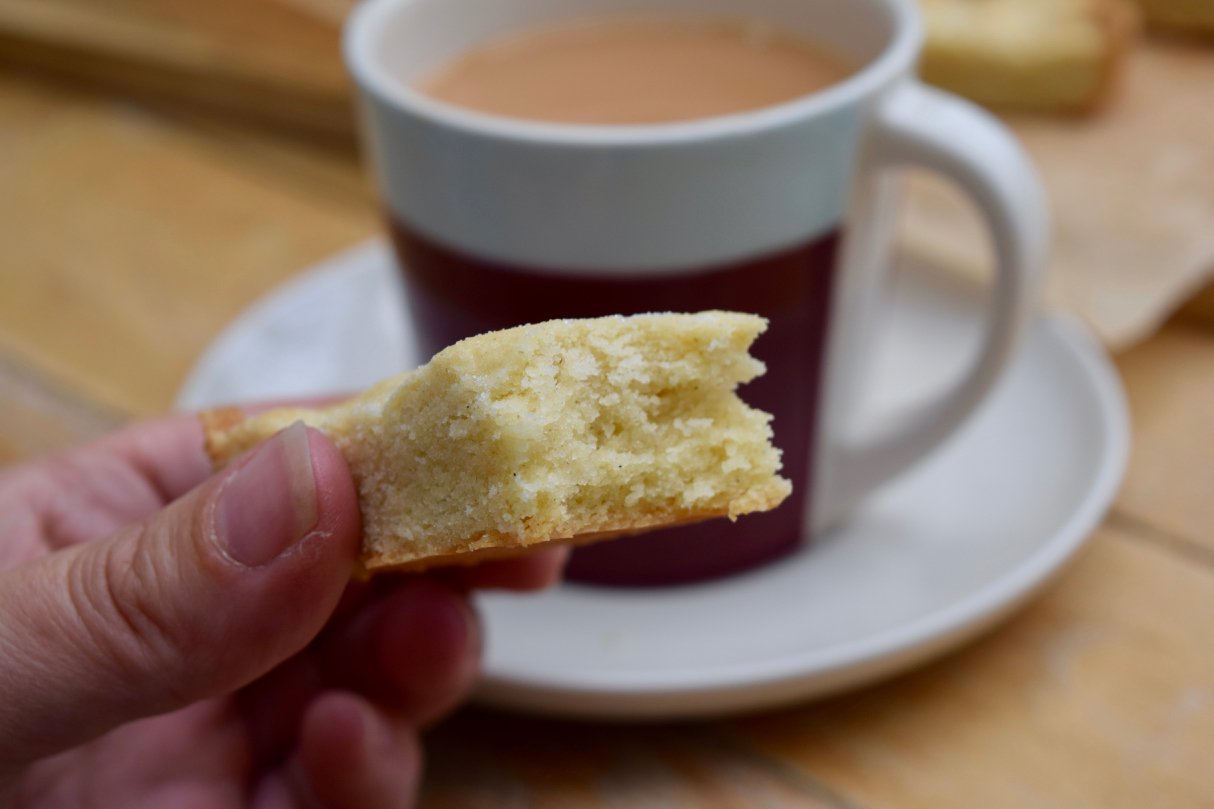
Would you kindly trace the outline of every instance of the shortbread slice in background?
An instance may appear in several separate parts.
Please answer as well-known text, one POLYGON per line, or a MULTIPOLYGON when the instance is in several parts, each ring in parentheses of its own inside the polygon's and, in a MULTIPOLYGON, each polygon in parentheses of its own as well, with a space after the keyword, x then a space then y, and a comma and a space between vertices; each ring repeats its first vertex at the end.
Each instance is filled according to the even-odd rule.
POLYGON ((1100 106, 1110 95, 1138 28, 1136 7, 1128 0, 920 0, 928 33, 920 68, 924 80, 990 107, 1055 112, 1090 111, 1100 106))
POLYGON ((776 507, 791 492, 791 484, 779 476, 780 452, 771 446, 770 416, 743 403, 734 389, 765 371, 747 350, 767 325, 763 318, 727 311, 554 321, 481 335, 450 346, 418 370, 384 381, 356 399, 323 410, 281 409, 249 417, 231 408, 203 414, 209 453, 217 469, 298 419, 332 437, 348 462, 358 487, 364 532, 361 562, 367 572, 476 561, 552 540, 580 542, 721 516, 731 518, 776 507))

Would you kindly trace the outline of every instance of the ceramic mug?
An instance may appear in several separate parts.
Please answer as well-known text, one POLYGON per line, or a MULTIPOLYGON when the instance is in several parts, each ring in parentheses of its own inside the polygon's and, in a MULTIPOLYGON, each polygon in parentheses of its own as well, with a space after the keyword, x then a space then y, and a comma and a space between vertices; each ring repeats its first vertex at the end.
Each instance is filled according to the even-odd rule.
POLYGON ((748 402, 773 414, 773 430, 795 493, 773 512, 660 531, 576 550, 566 574, 577 581, 630 585, 685 583, 746 569, 789 553, 847 516, 865 495, 921 458, 964 423, 1002 373, 1031 310, 1043 265, 1047 229, 1044 199, 1036 173, 1015 139, 997 119, 957 97, 921 85, 914 76, 923 31, 913 0, 367 0, 354 11, 344 33, 345 58, 358 87, 364 139, 401 260, 411 313, 425 356, 474 333, 555 318, 721 308, 759 313, 771 322, 752 350, 769 372, 739 391, 748 402), (666 124, 599 126, 540 123, 479 113, 439 102, 411 88, 408 83, 490 37, 590 17, 633 13, 690 13, 766 19, 864 67, 820 92, 753 112, 666 124), (988 223, 997 268, 982 347, 972 368, 948 391, 876 434, 857 435, 854 423, 879 294, 890 259, 890 170, 910 166, 939 171, 971 196, 988 223))

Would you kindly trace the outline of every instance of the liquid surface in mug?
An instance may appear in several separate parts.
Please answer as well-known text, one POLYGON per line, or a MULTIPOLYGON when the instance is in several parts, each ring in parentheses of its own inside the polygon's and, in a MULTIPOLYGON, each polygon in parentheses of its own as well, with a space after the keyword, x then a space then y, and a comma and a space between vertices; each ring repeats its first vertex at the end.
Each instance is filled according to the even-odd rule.
POLYGON ((824 89, 855 72, 844 61, 799 36, 762 21, 719 18, 640 16, 590 20, 546 27, 487 42, 468 51, 414 84, 415 88, 441 101, 482 112, 547 122, 608 125, 667 123, 751 111, 791 100, 824 89))

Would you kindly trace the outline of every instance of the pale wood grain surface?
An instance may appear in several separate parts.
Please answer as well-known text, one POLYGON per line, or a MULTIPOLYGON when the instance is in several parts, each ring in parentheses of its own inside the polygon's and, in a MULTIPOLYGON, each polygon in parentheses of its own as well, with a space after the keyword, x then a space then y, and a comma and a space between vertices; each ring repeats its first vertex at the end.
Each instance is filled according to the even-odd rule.
POLYGON ((95 438, 122 425, 126 419, 125 415, 79 395, 50 379, 43 369, 23 366, 0 351, 0 465, 59 450, 79 442, 95 438))
POLYGON ((0 0, 0 60, 93 86, 116 89, 145 98, 189 102, 259 120, 292 125, 349 141, 353 137, 353 123, 349 85, 341 60, 337 22, 343 10, 338 0, 25 0, 0 0))
POLYGON ((328 157, 316 148, 282 143, 270 158, 254 133, 240 139, 179 125, 134 106, 80 96, 0 74, 0 242, 5 246, 0 262, 0 345, 28 363, 43 366, 85 395, 129 413, 144 415, 165 410, 197 354, 224 324, 256 298, 299 269, 377 231, 379 215, 370 200, 355 193, 362 173, 343 151, 328 157))
POLYGON ((738 734, 766 753, 828 784, 861 806, 912 809, 979 806, 989 809, 1076 807, 1214 806, 1214 784, 1202 774, 1209 750, 1214 748, 1214 660, 1206 643, 1214 616, 1214 570, 1174 554, 1170 549, 1121 531, 1104 529, 1050 591, 988 638, 931 666, 887 684, 817 706, 741 721, 732 726, 738 734))
MULTIPOLYGON (((1137 430, 1129 478, 1108 525, 1038 601, 978 642, 908 676, 833 700, 730 721, 616 727, 532 719, 468 708, 429 733, 430 770, 422 804, 431 808, 534 807, 722 807, 890 808, 1211 806, 1214 790, 1205 774, 1214 741, 1214 659, 1209 650, 1214 604, 1214 326, 1190 316, 1119 359, 1137 430)), ((0 462, 14 461, 98 434, 129 418, 164 409, 195 355, 236 312, 294 271, 377 230, 377 209, 350 156, 198 118, 164 118, 125 104, 0 74, 0 443, 0 462)))
POLYGON ((1160 332, 1152 340, 1125 353, 1118 359, 1130 400, 1135 434, 1132 450, 1132 462, 1116 506, 1120 513, 1181 539, 1199 543, 1214 555, 1214 349, 1213 328, 1204 324, 1184 320, 1160 332))

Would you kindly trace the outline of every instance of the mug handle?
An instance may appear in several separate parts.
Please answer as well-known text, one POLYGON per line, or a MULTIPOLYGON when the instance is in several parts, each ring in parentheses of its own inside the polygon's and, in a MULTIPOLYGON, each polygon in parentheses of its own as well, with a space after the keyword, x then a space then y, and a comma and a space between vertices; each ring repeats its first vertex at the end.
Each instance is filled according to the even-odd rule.
POLYGON ((868 492, 912 465, 946 438, 975 410, 1000 376, 1033 312, 1045 263, 1048 232, 1045 195, 1033 165, 1012 133, 997 118, 967 101, 910 80, 890 90, 878 103, 870 125, 867 157, 874 176, 887 168, 915 166, 939 172, 954 181, 974 200, 988 224, 995 260, 995 278, 986 318, 984 341, 976 362, 959 382, 930 402, 916 408, 878 435, 843 442, 838 446, 830 509, 837 517, 868 492))

